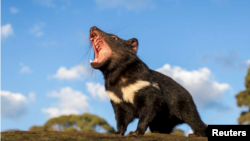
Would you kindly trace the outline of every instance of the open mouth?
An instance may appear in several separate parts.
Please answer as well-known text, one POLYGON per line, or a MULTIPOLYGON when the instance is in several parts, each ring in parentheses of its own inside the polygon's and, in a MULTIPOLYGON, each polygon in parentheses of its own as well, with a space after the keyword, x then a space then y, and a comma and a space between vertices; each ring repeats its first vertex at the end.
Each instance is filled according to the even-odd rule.
POLYGON ((92 64, 96 64, 100 63, 104 61, 108 52, 108 48, 107 45, 101 37, 99 37, 97 33, 91 32, 90 35, 90 40, 94 49, 95 56, 94 61, 90 60, 91 65, 92 64))

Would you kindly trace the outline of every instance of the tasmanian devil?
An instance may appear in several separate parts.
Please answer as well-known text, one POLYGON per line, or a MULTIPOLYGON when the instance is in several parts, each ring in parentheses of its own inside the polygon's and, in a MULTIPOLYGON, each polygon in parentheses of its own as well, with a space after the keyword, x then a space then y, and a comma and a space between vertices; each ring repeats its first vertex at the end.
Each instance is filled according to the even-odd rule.
POLYGON ((128 125, 131 122, 136 118, 139 118, 138 126, 135 132, 129 132, 133 135, 143 135, 148 127, 149 127, 152 133, 170 133, 177 124, 186 123, 194 130, 195 135, 200 136, 206 136, 206 131, 207 127, 200 118, 194 102, 188 91, 172 79, 171 78, 153 70, 149 69, 147 65, 136 55, 138 48, 138 40, 134 38, 128 40, 124 40, 113 34, 106 33, 94 26, 90 30, 90 40, 93 46, 95 55, 94 61, 91 61, 91 66, 95 69, 99 69, 103 74, 105 81, 105 89, 111 101, 114 110, 117 123, 117 134, 124 135, 128 125))

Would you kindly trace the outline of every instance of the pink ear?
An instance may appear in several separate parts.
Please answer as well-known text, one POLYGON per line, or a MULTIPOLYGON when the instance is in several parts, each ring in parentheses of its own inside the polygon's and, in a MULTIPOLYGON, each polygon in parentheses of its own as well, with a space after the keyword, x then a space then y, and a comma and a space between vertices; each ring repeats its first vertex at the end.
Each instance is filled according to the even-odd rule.
POLYGON ((134 51, 134 53, 137 53, 138 47, 138 40, 135 38, 133 38, 129 40, 131 44, 131 47, 134 51))

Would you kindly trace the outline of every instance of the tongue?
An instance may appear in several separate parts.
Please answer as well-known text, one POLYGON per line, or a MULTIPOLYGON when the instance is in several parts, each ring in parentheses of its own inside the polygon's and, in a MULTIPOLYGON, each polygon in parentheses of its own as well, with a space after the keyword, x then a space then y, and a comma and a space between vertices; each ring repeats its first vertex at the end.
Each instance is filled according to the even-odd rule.
POLYGON ((99 51, 97 56, 99 56, 95 58, 94 61, 92 61, 90 60, 91 63, 99 63, 105 58, 107 51, 108 50, 104 48, 99 51))
POLYGON ((100 50, 98 54, 98 62, 101 62, 104 58, 106 54, 107 50, 104 48, 100 50))

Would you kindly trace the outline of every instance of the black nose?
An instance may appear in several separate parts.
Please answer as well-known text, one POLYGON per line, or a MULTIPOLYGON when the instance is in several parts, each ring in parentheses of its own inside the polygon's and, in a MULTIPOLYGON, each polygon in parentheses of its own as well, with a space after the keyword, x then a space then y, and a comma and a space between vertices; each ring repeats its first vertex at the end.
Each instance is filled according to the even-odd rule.
POLYGON ((90 31, 92 32, 93 31, 98 29, 96 28, 98 27, 95 26, 91 27, 90 31))

